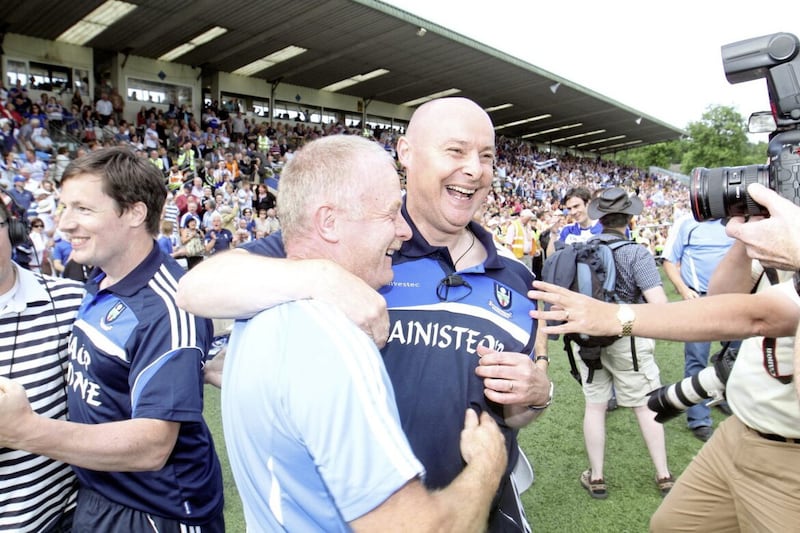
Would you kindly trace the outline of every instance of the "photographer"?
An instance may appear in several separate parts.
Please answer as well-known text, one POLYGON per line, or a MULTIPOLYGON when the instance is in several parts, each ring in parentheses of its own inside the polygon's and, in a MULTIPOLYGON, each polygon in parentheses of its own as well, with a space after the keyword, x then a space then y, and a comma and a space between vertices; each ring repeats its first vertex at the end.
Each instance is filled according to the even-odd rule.
MULTIPOLYGON (((792 382, 791 337, 777 340, 775 351, 770 355, 764 351, 764 337, 792 336, 800 316, 800 299, 791 280, 772 286, 762 277, 756 294, 721 294, 666 304, 631 305, 634 315, 631 334, 675 340, 731 339, 752 336, 744 342, 727 383, 727 398, 735 415, 726 420, 678 479, 674 487, 652 519, 651 531, 680 530, 700 531, 729 530, 778 531, 800 519, 800 502, 794 497, 800 487, 800 403, 792 382)), ((551 312, 533 311, 530 316, 541 319, 568 320, 564 325, 544 328, 547 333, 582 332, 595 335, 621 334, 624 325, 616 317, 618 305, 604 303, 552 285, 535 281, 535 289, 528 296, 554 304, 551 312)), ((711 291, 749 290, 746 271, 749 263, 745 256, 745 243, 737 241, 712 281, 711 291)), ((773 234, 769 246, 759 245, 759 254, 773 264, 786 264, 787 243, 773 234)), ((747 223, 757 228, 738 227, 732 235, 741 232, 753 239, 764 228, 759 221, 747 223)), ((799 208, 778 203, 783 211, 774 215, 779 218, 799 208)))
MULTIPOLYGON (((670 530, 682 526, 695 530, 703 530, 711 527, 765 530, 776 530, 790 523, 795 523, 800 509, 794 496, 798 487, 797 476, 791 469, 797 462, 800 445, 792 441, 800 436, 800 406, 792 381, 792 336, 775 339, 752 337, 742 343, 726 385, 728 402, 734 414, 719 426, 718 435, 703 448, 682 474, 673 497, 658 509, 651 522, 651 528, 656 531, 670 530), (708 493, 709 486, 717 489, 708 493)), ((757 291, 765 290, 772 285, 760 263, 748 257, 743 243, 737 241, 719 265, 709 285, 709 294, 732 292, 750 292, 754 283, 758 284, 757 291)), ((791 278, 793 272, 781 271, 780 279, 785 281, 791 278)))

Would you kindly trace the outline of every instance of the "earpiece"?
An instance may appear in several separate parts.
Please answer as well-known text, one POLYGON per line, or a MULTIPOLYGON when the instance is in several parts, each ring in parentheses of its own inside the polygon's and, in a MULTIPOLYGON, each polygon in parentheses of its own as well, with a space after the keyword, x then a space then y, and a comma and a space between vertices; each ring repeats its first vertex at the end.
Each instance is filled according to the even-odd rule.
POLYGON ((9 237, 12 247, 15 247, 27 243, 29 239, 29 234, 25 223, 9 217, 8 226, 9 237))

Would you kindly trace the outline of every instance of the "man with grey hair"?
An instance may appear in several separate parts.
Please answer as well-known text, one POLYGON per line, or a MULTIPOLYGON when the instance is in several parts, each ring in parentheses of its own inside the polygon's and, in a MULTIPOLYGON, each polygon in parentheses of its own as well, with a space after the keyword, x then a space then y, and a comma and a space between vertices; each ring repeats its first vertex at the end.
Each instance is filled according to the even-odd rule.
POLYGON ((207 253, 211 255, 231 248, 233 240, 233 235, 231 231, 223 227, 222 215, 216 211, 210 215, 210 227, 207 229, 205 237, 205 248, 207 253))

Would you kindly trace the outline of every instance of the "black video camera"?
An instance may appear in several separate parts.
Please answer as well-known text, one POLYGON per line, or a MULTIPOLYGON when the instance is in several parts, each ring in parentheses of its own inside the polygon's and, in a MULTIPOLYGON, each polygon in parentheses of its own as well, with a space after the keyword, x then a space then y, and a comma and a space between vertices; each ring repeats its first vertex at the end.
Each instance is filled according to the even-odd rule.
POLYGON ((764 119, 775 120, 767 131, 771 131, 768 147, 769 164, 715 168, 697 168, 692 171, 690 190, 691 209, 695 219, 701 221, 737 216, 756 215, 769 215, 766 210, 751 199, 746 189, 750 183, 760 183, 800 206, 800 41, 795 35, 787 33, 775 33, 722 46, 722 58, 726 79, 732 84, 766 78, 772 113, 755 113, 750 118, 751 127, 764 119))

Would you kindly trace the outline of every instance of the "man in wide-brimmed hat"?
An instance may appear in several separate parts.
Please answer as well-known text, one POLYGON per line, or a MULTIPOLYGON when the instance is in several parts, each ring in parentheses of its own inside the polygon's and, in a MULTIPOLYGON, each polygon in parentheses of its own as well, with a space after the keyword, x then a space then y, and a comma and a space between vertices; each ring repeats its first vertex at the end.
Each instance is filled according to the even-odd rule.
MULTIPOLYGON (((587 383, 588 367, 577 357, 582 375, 582 387, 586 401, 584 419, 584 436, 590 467, 581 474, 580 482, 593 498, 607 498, 608 492, 603 474, 605 437, 605 420, 608 401, 614 387, 619 406, 633 408, 656 471, 655 478, 656 484, 662 495, 667 495, 673 484, 673 479, 668 469, 663 426, 655 421, 653 413, 647 408, 648 393, 660 386, 659 370, 654 359, 655 340, 639 337, 623 337, 601 350, 602 369, 595 369, 591 383, 587 383), (634 352, 638 366, 634 365, 634 352)), ((644 246, 633 243, 612 249, 617 272, 616 293, 623 303, 666 303, 667 299, 654 258, 644 246)), ((604 231, 592 238, 607 242, 627 240, 626 233, 633 216, 640 214, 644 205, 638 197, 629 195, 623 188, 614 187, 603 190, 588 203, 587 211, 590 218, 599 219, 604 231)), ((621 313, 617 316, 622 323, 625 319, 621 313)))
MULTIPOLYGON (((604 228, 610 228, 603 221, 603 217, 608 214, 639 215, 643 209, 643 203, 638 197, 629 195, 623 188, 613 187, 601 191, 598 195, 589 202, 587 210, 590 219, 598 220, 602 223, 604 228)), ((629 220, 625 222, 624 227, 628 226, 629 220)))

